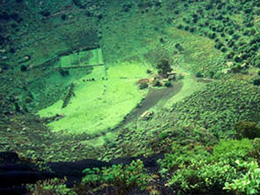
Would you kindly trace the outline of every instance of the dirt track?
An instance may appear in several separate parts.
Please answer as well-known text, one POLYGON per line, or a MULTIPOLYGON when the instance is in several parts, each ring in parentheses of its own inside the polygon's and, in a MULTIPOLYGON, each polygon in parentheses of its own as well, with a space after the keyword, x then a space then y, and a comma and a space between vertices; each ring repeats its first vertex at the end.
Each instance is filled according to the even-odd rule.
POLYGON ((166 88, 154 88, 150 89, 146 97, 140 104, 140 105, 127 115, 123 121, 116 127, 111 131, 115 131, 125 126, 134 120, 135 120, 140 117, 140 115, 154 106, 160 102, 160 103, 164 103, 165 102, 173 96, 177 94, 182 89, 183 83, 179 81, 180 82, 174 82, 172 87, 166 88))

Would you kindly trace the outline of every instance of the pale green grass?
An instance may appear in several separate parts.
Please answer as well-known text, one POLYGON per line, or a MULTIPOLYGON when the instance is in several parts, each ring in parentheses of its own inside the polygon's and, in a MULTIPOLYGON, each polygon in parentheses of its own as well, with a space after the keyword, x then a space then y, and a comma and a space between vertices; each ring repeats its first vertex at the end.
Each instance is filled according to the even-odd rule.
POLYGON ((108 71, 108 80, 106 81, 101 79, 104 75, 104 67, 96 67, 91 74, 86 75, 85 79, 91 78, 95 78, 97 81, 89 82, 82 82, 82 79, 76 81, 75 96, 71 98, 70 102, 66 108, 61 109, 63 101, 61 100, 49 107, 40 111, 39 112, 39 116, 44 117, 53 116, 57 114, 64 115, 65 117, 57 121, 52 122, 48 125, 52 130, 57 131, 64 130, 69 133, 82 133, 84 132, 92 134, 100 132, 116 126, 131 110, 135 108, 138 103, 145 97, 147 91, 139 90, 136 83, 139 79, 147 77, 146 71, 146 67, 140 64, 121 63, 121 64, 112 66, 110 64, 108 71))

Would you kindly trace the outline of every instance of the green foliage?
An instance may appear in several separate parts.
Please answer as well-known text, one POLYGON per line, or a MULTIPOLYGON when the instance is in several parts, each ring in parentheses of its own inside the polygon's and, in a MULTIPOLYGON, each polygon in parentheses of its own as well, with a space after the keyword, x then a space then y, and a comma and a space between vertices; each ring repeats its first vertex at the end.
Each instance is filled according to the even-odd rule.
POLYGON ((202 72, 198 72, 194 75, 199 78, 203 77, 204 76, 200 73, 202 72))
POLYGON ((241 169, 245 169, 247 170, 245 174, 244 174, 239 178, 235 179, 230 182, 231 181, 227 181, 225 184, 225 186, 223 189, 234 192, 237 194, 242 194, 255 195, 260 193, 260 187, 259 189, 260 183, 260 169, 258 163, 254 161, 250 162, 236 161, 238 165, 241 169))
POLYGON ((178 191, 186 193, 196 191, 201 193, 210 192, 212 188, 221 189, 226 181, 231 181, 237 177, 237 170, 225 161, 220 161, 215 163, 209 164, 202 160, 194 161, 186 168, 180 169, 175 172, 170 179, 168 184, 176 188, 180 188, 178 191))
POLYGON ((160 132, 158 136, 160 140, 163 140, 167 137, 168 133, 166 132, 161 132, 161 134, 160 132))
POLYGON ((142 83, 139 85, 139 89, 142 89, 140 90, 147 88, 148 86, 148 84, 146 83, 142 83))
POLYGON ((250 152, 250 156, 254 158, 259 162, 260 162, 260 138, 257 138, 253 140, 252 145, 253 147, 250 152))
POLYGON ((161 167, 160 174, 168 179, 168 185, 180 192, 185 194, 191 192, 204 193, 209 192, 214 189, 222 189, 226 183, 229 183, 240 178, 244 171, 241 167, 237 165, 236 161, 241 160, 239 161, 251 162, 252 160, 249 155, 253 148, 251 141, 252 140, 245 139, 241 140, 225 140, 221 141, 213 147, 212 153, 206 151, 202 146, 190 147, 183 147, 180 145, 174 144, 172 153, 165 156, 165 159, 158 161, 161 167))
POLYGON ((198 176, 198 171, 191 168, 188 168, 184 169, 180 169, 176 171, 176 172, 169 181, 168 185, 178 189, 178 192, 181 192, 186 193, 192 190, 193 189, 200 188, 200 184, 201 186, 198 176))
POLYGON ((236 168, 229 164, 227 161, 223 160, 224 161, 217 161, 216 163, 210 164, 206 164, 199 169, 198 173, 199 177, 203 182, 205 186, 209 189, 213 187, 216 187, 221 188, 225 182, 230 181, 238 176, 236 168))
POLYGON ((172 148, 172 152, 171 154, 167 154, 165 155, 165 159, 161 160, 158 161, 161 167, 168 170, 169 171, 173 171, 180 167, 183 167, 187 165, 191 164, 191 162, 200 160, 203 157, 209 156, 209 154, 205 149, 203 146, 182 146, 179 144, 175 142, 174 141, 172 148))
POLYGON ((156 80, 154 81, 153 82, 153 86, 156 87, 161 87, 162 85, 160 81, 156 80))
POLYGON ((253 81, 253 83, 254 85, 259 86, 260 84, 260 78, 256 79, 253 81))
POLYGON ((146 188, 148 179, 149 178, 146 169, 145 169, 142 161, 140 160, 136 160, 138 161, 132 161, 130 165, 126 165, 125 167, 122 165, 113 165, 112 167, 108 168, 104 168, 100 169, 96 168, 92 169, 86 169, 82 172, 86 174, 86 175, 82 180, 83 185, 84 184, 93 185, 95 186, 99 184, 106 184, 112 186, 118 191, 126 193, 133 187, 137 187, 143 190, 146 188))
POLYGON ((71 189, 67 188, 65 184, 66 180, 67 179, 62 179, 54 178, 54 179, 39 181, 34 185, 27 185, 27 188, 30 192, 30 194, 45 195, 43 194, 54 195, 76 195, 76 193, 71 189))
POLYGON ((258 127, 256 122, 243 121, 239 121, 235 126, 235 128, 239 137, 245 137, 251 139, 253 139, 257 137, 260 137, 260 128, 258 127))
POLYGON ((173 106, 172 113, 175 113, 174 122, 177 127, 181 127, 190 126, 194 128, 203 128, 221 138, 230 136, 235 134, 234 125, 240 120, 256 121, 259 120, 260 114, 260 107, 258 106, 260 97, 260 91, 255 87, 251 85, 244 82, 232 81, 227 81, 225 82, 217 82, 208 84, 206 88, 200 91, 194 93, 190 96, 179 102, 173 106))
POLYGON ((167 87, 171 87, 172 85, 173 84, 169 81, 167 81, 167 83, 166 81, 164 85, 167 87))
POLYGON ((243 140, 224 140, 220 141, 217 145, 214 146, 213 151, 213 155, 212 155, 210 160, 213 161, 215 161, 224 160, 229 162, 232 163, 232 161, 239 159, 243 159, 247 157, 252 149, 253 149, 252 143, 250 140, 246 139, 241 139, 243 140))
POLYGON ((166 77, 168 72, 171 72, 172 69, 168 60, 163 60, 158 64, 157 65, 158 72, 161 76, 166 77))

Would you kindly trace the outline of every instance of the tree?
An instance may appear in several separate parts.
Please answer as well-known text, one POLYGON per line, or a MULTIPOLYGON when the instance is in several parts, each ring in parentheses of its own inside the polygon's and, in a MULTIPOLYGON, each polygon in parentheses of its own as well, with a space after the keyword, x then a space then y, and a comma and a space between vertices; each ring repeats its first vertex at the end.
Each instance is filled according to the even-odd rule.
POLYGON ((239 137, 250 138, 248 139, 253 139, 257 137, 260 137, 260 128, 258 127, 256 122, 243 121, 239 121, 235 126, 235 130, 236 130, 239 137))
POLYGON ((172 71, 172 69, 169 63, 170 62, 166 60, 162 60, 157 66, 158 72, 158 74, 162 76, 163 77, 167 77, 167 73, 172 71))
POLYGON ((260 77, 259 79, 255 79, 253 82, 254 85, 259 86, 260 84, 260 77))
POLYGON ((142 89, 140 90, 147 88, 148 86, 148 84, 147 83, 143 83, 139 85, 139 89, 142 89))

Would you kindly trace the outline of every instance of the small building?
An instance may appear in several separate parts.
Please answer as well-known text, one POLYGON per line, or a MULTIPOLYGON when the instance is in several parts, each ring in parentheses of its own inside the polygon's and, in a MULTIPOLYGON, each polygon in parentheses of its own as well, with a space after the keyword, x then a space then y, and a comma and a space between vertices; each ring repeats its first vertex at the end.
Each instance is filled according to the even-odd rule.
POLYGON ((152 119, 152 118, 154 114, 155 113, 148 111, 146 111, 141 115, 141 119, 146 121, 152 119))

